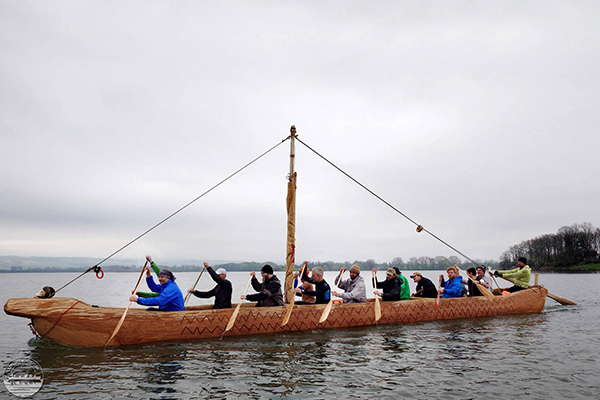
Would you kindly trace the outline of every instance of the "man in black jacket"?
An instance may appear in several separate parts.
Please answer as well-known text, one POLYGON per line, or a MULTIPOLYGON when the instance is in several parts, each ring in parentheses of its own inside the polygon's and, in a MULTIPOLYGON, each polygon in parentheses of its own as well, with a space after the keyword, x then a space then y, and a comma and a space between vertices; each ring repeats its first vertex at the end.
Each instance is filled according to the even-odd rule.
POLYGON ((415 272, 409 276, 417 283, 416 292, 412 297, 433 298, 437 298, 438 292, 435 286, 432 281, 427 278, 423 277, 421 273, 415 272))
POLYGON ((215 297, 215 303, 213 309, 231 308, 232 286, 231 282, 226 279, 227 273, 224 268, 220 268, 215 272, 205 261, 204 265, 210 276, 217 285, 211 291, 199 291, 190 289, 189 291, 195 296, 201 298, 206 298, 215 297))
POLYGON ((252 287, 259 293, 254 294, 244 295, 240 298, 250 301, 257 301, 257 307, 280 306, 284 304, 280 280, 273 274, 273 269, 270 265, 266 264, 262 267, 261 272, 263 282, 259 284, 254 271, 251 272, 252 280, 251 278, 252 287))
POLYGON ((376 276, 377 270, 376 268, 372 270, 373 274, 373 288, 382 288, 383 292, 376 290, 374 292, 375 295, 381 297, 383 301, 393 301, 400 300, 401 283, 397 276, 395 271, 393 268, 389 268, 386 272, 386 280, 382 282, 378 282, 376 276))

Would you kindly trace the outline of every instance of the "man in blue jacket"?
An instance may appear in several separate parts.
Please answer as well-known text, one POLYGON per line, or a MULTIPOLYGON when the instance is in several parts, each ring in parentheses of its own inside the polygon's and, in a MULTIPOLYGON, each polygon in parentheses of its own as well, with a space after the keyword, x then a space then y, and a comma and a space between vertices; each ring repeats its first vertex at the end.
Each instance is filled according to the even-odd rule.
POLYGON ((158 310, 163 311, 181 311, 185 310, 184 301, 182 293, 175 281, 175 277, 170 271, 165 269, 161 270, 158 276, 160 284, 156 284, 153 279, 150 272, 150 267, 146 266, 144 269, 146 272, 146 282, 151 291, 159 294, 155 297, 143 298, 133 295, 128 300, 133 301, 141 305, 150 306, 158 306, 158 310))
POLYGON ((454 265, 454 266, 447 268, 448 281, 443 280, 443 275, 440 275, 440 280, 441 286, 438 292, 442 293, 442 298, 462 297, 462 277, 458 276, 458 265, 454 265))

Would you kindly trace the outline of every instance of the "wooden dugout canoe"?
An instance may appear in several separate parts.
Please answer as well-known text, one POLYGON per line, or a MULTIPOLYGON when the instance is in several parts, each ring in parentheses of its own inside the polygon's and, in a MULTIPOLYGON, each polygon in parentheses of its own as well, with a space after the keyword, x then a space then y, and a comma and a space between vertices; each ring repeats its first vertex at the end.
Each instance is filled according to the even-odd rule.
MULTIPOLYGON (((8 299, 4 307, 7 314, 31 319, 33 326, 40 336, 65 345, 94 347, 104 347, 123 313, 124 308, 98 307, 70 298, 39 299, 35 298, 8 299)), ((485 317, 504 314, 539 313, 544 308, 547 291, 544 287, 535 287, 506 296, 496 296, 492 302, 483 297, 477 297, 442 299, 439 308, 435 311, 435 299, 418 299, 382 303, 382 317, 376 324, 408 323, 437 320, 485 317)), ((191 306, 184 311, 174 312, 148 311, 140 308, 130 309, 120 330, 110 343, 111 346, 159 342, 189 341, 222 336, 225 328, 234 309, 213 310, 210 306, 191 306)), ((298 305, 294 307, 288 323, 285 327, 280 326, 287 306, 258 308, 252 303, 243 303, 233 328, 224 336, 236 336, 372 325, 376 325, 373 298, 366 303, 334 304, 327 320, 322 323, 318 322, 326 305, 298 305)))

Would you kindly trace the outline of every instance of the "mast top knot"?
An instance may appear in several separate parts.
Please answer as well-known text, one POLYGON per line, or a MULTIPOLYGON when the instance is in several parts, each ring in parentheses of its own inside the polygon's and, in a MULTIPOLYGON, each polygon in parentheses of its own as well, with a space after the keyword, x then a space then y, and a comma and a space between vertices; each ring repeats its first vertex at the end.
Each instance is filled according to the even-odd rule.
POLYGON ((292 125, 290 129, 290 132, 293 136, 296 132, 296 128, 295 125, 292 125))

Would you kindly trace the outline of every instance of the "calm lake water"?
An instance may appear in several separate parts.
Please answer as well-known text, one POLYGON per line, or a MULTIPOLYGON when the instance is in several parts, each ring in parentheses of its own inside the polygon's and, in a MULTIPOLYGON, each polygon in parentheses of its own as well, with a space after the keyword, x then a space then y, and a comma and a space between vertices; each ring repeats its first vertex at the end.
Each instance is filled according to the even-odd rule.
MULTIPOLYGON (((540 281, 552 293, 577 302, 577 306, 563 306, 548 298, 542 314, 503 316, 476 319, 376 326, 338 330, 317 330, 308 332, 205 340, 187 343, 130 346, 105 350, 62 346, 34 338, 27 325, 30 320, 1 314, 0 365, 3 369, 12 360, 25 358, 37 361, 44 370, 44 384, 34 399, 396 399, 479 399, 489 397, 528 399, 581 399, 598 398, 600 391, 600 311, 597 289, 600 285, 600 274, 580 275, 541 274, 540 281)), ((126 306, 128 294, 136 283, 138 273, 109 273, 100 281, 91 272, 61 291, 60 295, 103 306, 126 306)), ((3 274, 2 305, 10 297, 31 297, 46 284, 58 288, 78 274, 3 274)), ((229 273, 235 289, 234 296, 239 297, 249 277, 247 272, 229 273)), ((180 273, 176 282, 185 290, 195 282, 198 273, 180 273)), ((215 286, 206 273, 197 288, 207 290, 215 286)), ((16 398, 0 384, 0 398, 16 398)), ((435 281, 440 272, 425 271, 424 275, 435 281)), ((190 304, 207 304, 211 301, 192 298, 190 304)), ((326 280, 332 282, 336 272, 326 272, 326 280)))

